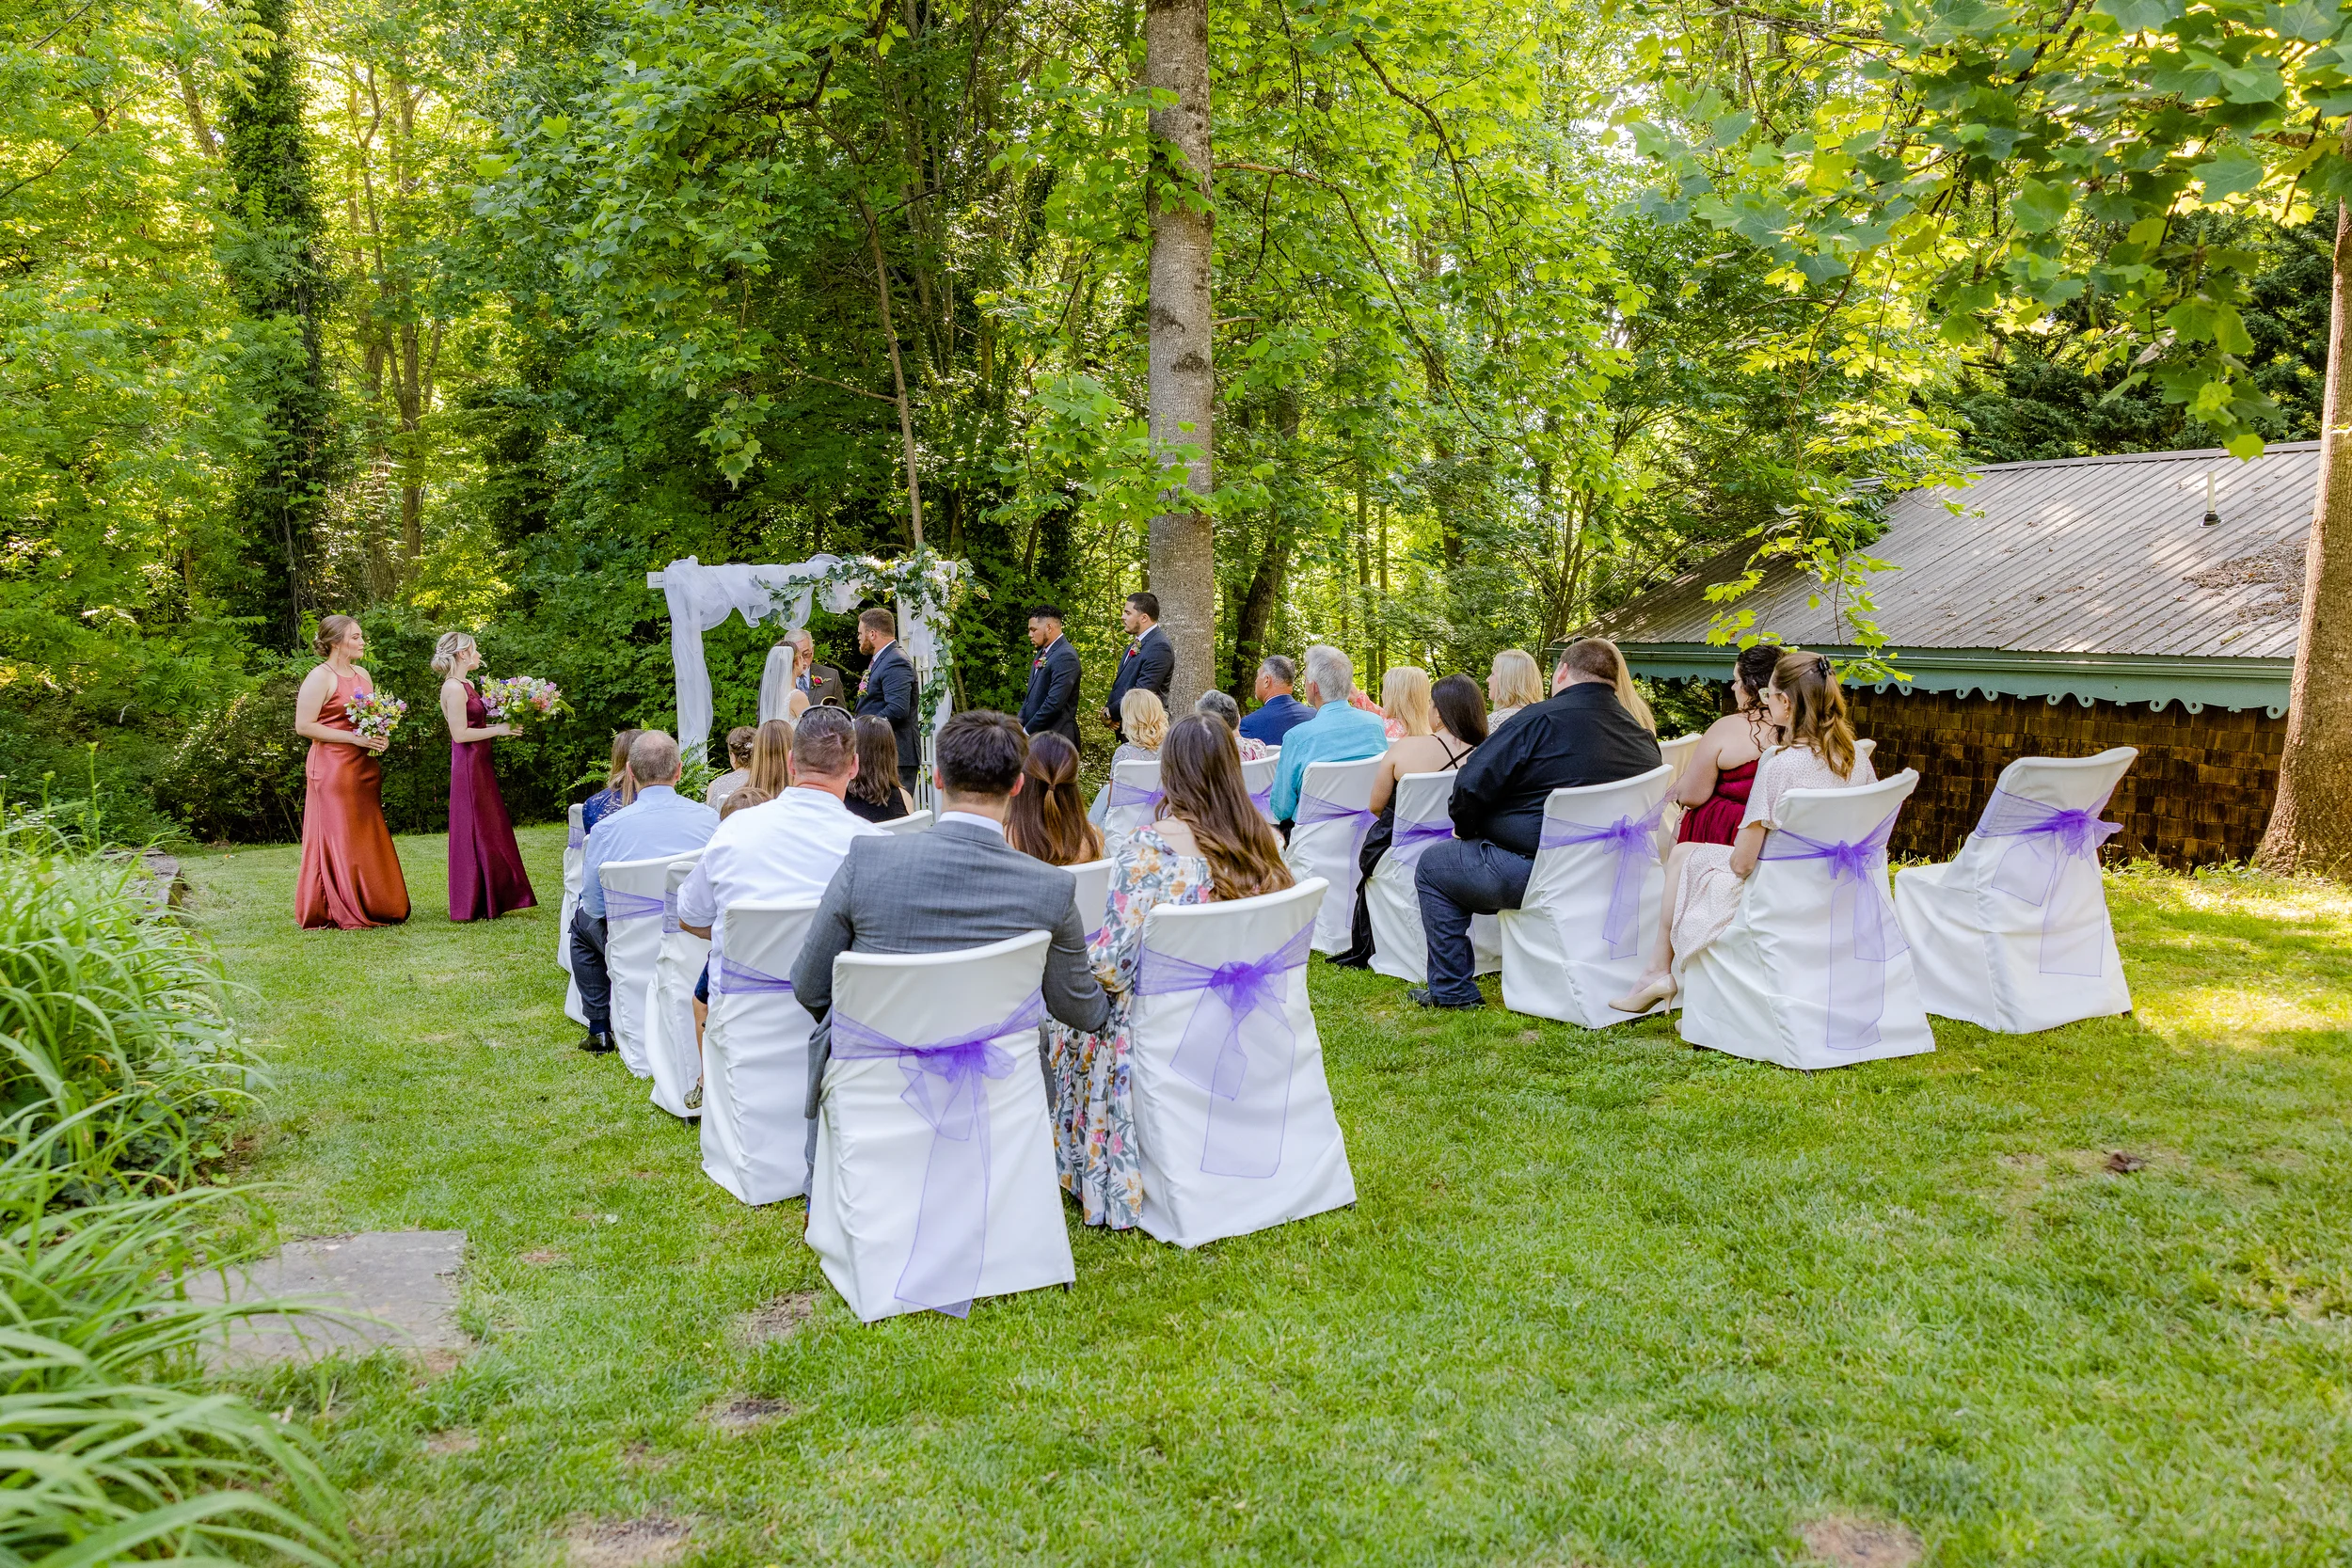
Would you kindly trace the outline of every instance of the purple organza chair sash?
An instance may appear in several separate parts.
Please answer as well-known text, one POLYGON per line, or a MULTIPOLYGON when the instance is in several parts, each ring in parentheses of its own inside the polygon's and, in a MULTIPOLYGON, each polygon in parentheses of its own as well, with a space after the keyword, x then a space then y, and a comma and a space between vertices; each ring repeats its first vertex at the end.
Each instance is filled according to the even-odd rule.
POLYGON ((1273 785, 1270 780, 1263 788, 1249 794, 1248 798, 1251 803, 1263 816, 1271 814, 1270 802, 1273 785))
POLYGON ((1108 809, 1126 809, 1139 807, 1155 810, 1164 798, 1164 791, 1159 788, 1129 784, 1114 777, 1110 784, 1107 803, 1108 809))
POLYGON ((719 954, 711 970, 709 990, 712 994, 748 994, 760 992, 792 994, 793 988, 788 978, 774 975, 719 954))
POLYGON ((1431 820, 1395 823, 1388 858, 1406 867, 1416 866, 1420 858, 1434 844, 1450 840, 1454 836, 1450 816, 1431 820))
POLYGON ((1991 881, 1994 888, 2044 910, 2038 970, 2043 974, 2097 977, 2105 972, 2104 926, 2060 911, 2070 902, 2058 896, 2061 879, 2079 867, 2088 867, 2095 881, 2099 847, 2122 826, 2099 819, 2111 799, 2112 789, 2090 807, 2064 810, 1995 788, 1974 832, 1986 836, 2016 839, 1999 859, 1991 881))
POLYGON ((1770 832, 1760 855, 1762 861, 1822 861, 1832 879, 1831 936, 1827 1008, 1827 1045, 1830 1050, 1857 1051, 1878 1043, 1884 1008, 1885 963, 1908 950, 1886 893, 1886 852, 1899 808, 1857 840, 1823 842, 1784 828, 1770 832))
POLYGON ((1279 1169, 1295 1038, 1286 1014, 1287 974, 1306 965, 1312 937, 1312 926, 1301 929, 1279 948, 1256 959, 1206 966, 1145 946, 1136 985, 1137 996, 1202 992, 1169 1065, 1174 1072, 1210 1095, 1200 1170, 1208 1174, 1257 1179, 1270 1178, 1279 1169), (1255 1063, 1242 1038, 1245 1022, 1261 1010, 1270 1014, 1282 1041, 1255 1063), (1246 1101, 1243 1094, 1254 1064, 1261 1092, 1246 1101))
POLYGON ((1615 857, 1612 890, 1601 930, 1612 961, 1635 958, 1640 950, 1640 905, 1645 869, 1661 859, 1657 839, 1667 800, 1663 797, 1641 816, 1624 816, 1603 827, 1546 816, 1539 842, 1539 850, 1591 844, 1603 846, 1615 857))
POLYGON ((1003 1079, 1022 1058, 995 1043, 1001 1037, 1037 1028, 1048 1016, 1041 991, 1032 991, 1007 1018, 983 1029, 943 1040, 910 1043, 894 1038, 835 1009, 830 1024, 830 1053, 838 1060, 895 1058, 908 1083, 900 1098, 933 1130, 910 1254, 895 1291, 897 1299, 959 1318, 967 1316, 984 1258, 991 1177, 989 1126, 982 1078, 1003 1079))
POLYGON ((1353 823, 1347 863, 1352 869, 1358 860, 1365 835, 1376 820, 1376 814, 1367 809, 1350 807, 1319 796, 1302 793, 1294 818, 1295 824, 1301 827, 1324 822, 1347 821, 1353 823))
POLYGON ((665 915, 667 901, 665 897, 615 889, 607 889, 605 896, 607 921, 646 918, 665 915))
POLYGON ((583 847, 586 834, 577 819, 573 819, 569 824, 567 837, 567 848, 576 849, 583 847))

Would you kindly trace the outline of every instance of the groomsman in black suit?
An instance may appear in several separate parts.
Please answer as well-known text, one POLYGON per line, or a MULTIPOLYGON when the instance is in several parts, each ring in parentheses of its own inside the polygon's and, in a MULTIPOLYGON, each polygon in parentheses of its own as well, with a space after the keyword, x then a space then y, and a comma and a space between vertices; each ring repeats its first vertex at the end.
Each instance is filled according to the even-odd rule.
POLYGON ((871 659, 857 689, 855 714, 882 716, 891 724, 897 739, 900 784, 912 793, 919 774, 918 719, 919 688, 914 668, 896 637, 895 618, 890 610, 878 607, 862 611, 858 625, 859 646, 871 659))
POLYGON ((1029 640, 1039 651, 1032 662, 1026 697, 1018 717, 1021 727, 1030 736, 1050 731, 1067 738, 1074 748, 1081 746, 1077 719, 1081 671, 1079 658, 1063 636, 1063 615, 1057 607, 1040 605, 1031 610, 1028 622, 1029 640))
POLYGON ((1131 689, 1150 689, 1167 704, 1172 684, 1175 661, 1172 643, 1158 625, 1159 604, 1154 594, 1145 592, 1128 595, 1121 622, 1131 634, 1102 716, 1125 739, 1119 719, 1120 702, 1131 689))

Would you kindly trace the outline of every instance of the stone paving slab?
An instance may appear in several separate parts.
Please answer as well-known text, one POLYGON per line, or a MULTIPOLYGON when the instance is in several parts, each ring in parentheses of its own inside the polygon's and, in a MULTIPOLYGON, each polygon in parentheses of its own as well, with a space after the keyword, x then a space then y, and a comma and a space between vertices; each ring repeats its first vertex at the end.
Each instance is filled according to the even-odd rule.
MULTIPOLYGON (((462 1267, 467 1235, 463 1230, 368 1232, 294 1242, 229 1278, 229 1301, 285 1300, 320 1309, 295 1317, 272 1314, 237 1322, 212 1355, 217 1364, 235 1365, 312 1360, 349 1350, 363 1354, 380 1348, 445 1354, 469 1349, 471 1343, 457 1324, 455 1278, 462 1267)), ((215 1303, 223 1299, 221 1275, 214 1273, 190 1281, 191 1296, 215 1303)))

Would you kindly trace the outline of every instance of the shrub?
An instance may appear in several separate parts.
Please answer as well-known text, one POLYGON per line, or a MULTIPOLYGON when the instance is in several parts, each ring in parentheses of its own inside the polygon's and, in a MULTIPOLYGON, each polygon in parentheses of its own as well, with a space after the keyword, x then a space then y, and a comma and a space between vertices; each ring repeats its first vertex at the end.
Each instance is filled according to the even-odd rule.
POLYGON ((155 802, 201 841, 283 841, 298 838, 304 789, 304 759, 310 743, 292 731, 292 713, 302 673, 288 665, 199 718, 158 774, 153 788, 155 802))

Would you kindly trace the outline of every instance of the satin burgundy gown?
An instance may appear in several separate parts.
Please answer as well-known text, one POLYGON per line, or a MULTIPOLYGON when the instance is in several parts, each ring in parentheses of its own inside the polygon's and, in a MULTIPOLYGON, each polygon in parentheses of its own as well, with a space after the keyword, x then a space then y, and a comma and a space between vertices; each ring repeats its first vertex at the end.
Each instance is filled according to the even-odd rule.
MULTIPOLYGON (((382 764, 377 756, 357 746, 312 740, 306 761, 306 797, 302 825, 302 856, 296 897, 298 922, 304 928, 358 928, 404 922, 410 912, 409 895, 381 807, 382 764)), ((372 688, 356 673, 338 679, 332 693, 321 705, 317 722, 333 729, 352 730, 346 700, 372 688)))
POLYGON ((1714 791, 1707 800, 1684 814, 1677 837, 1678 842, 1731 846, 1737 838, 1759 763, 1753 762, 1719 771, 1714 791))
MULTIPOLYGON (((455 923, 492 918, 512 911, 535 907, 535 897, 526 874, 494 771, 490 740, 452 743, 448 860, 450 916, 455 923)), ((465 721, 469 728, 485 728, 491 721, 481 696, 468 685, 465 721)))

